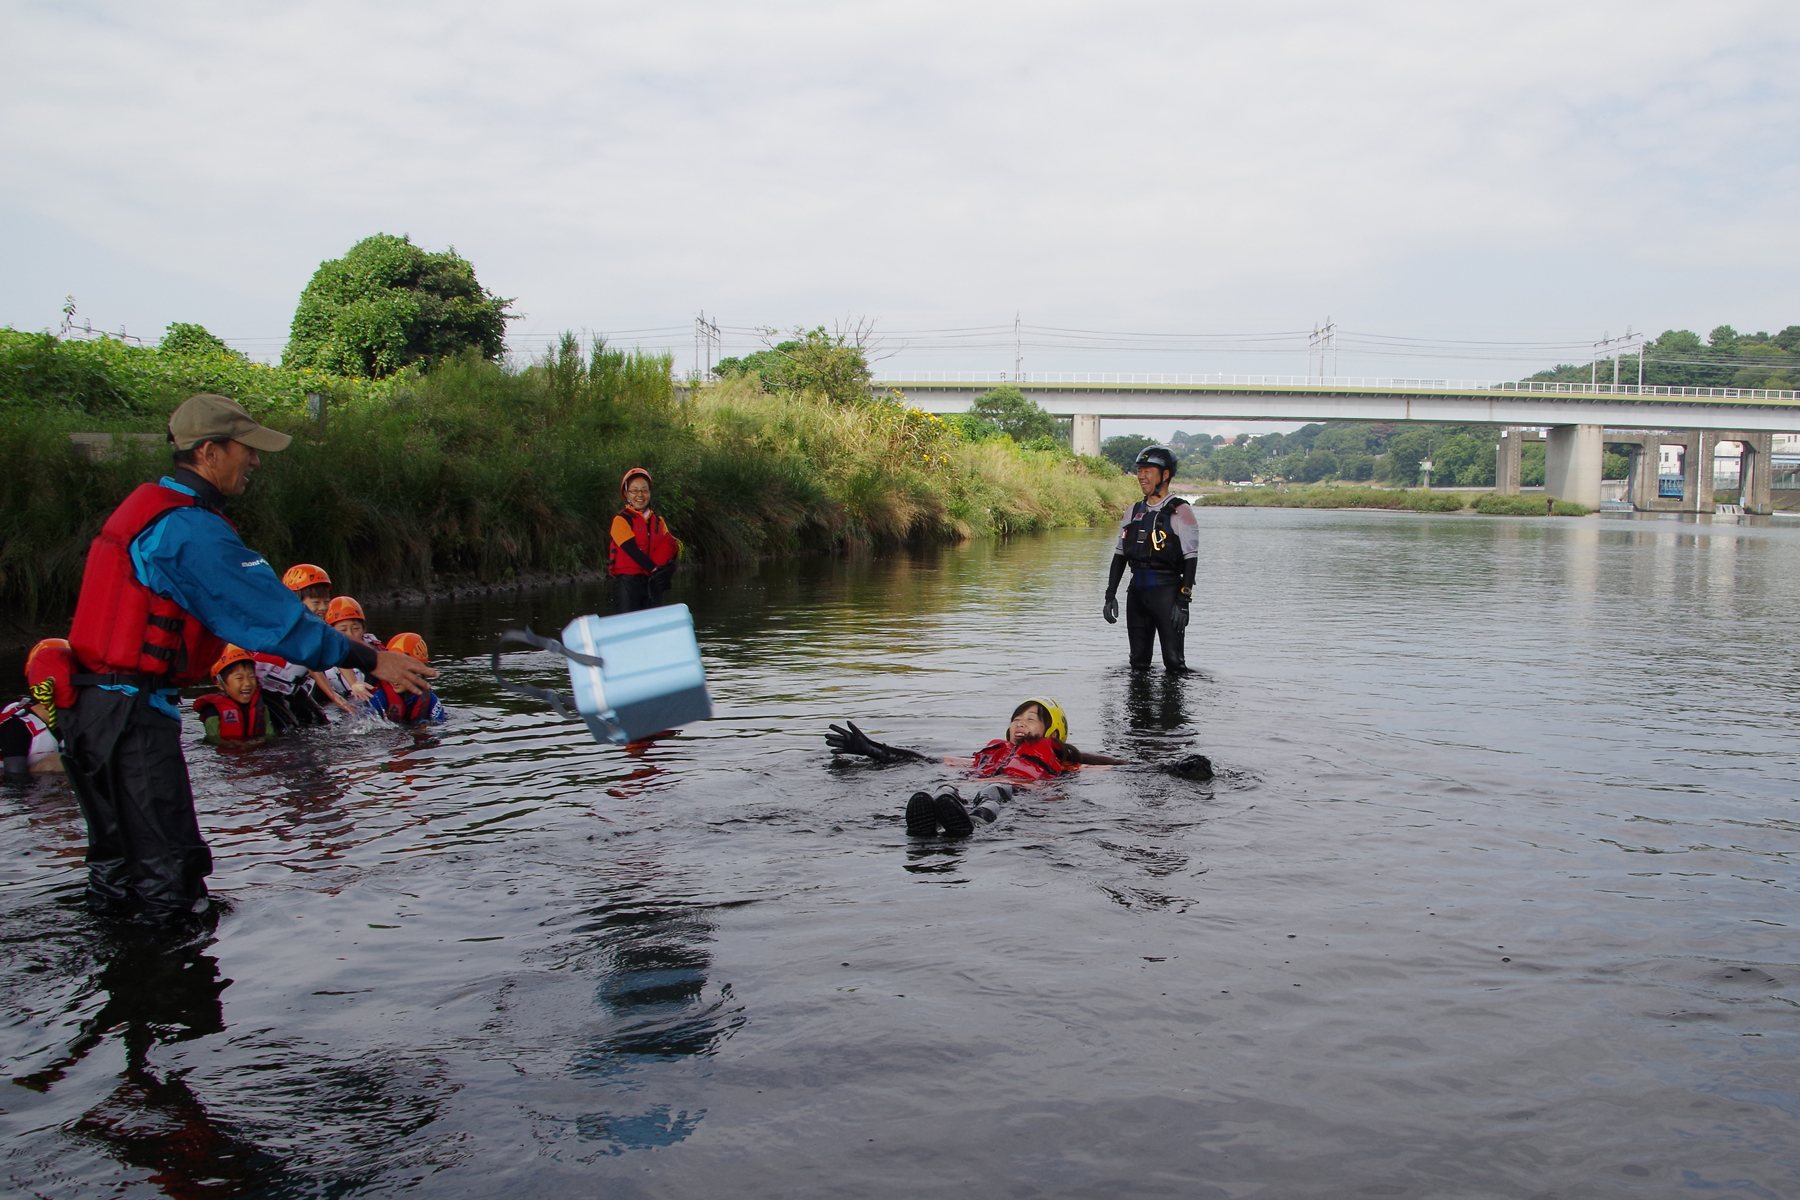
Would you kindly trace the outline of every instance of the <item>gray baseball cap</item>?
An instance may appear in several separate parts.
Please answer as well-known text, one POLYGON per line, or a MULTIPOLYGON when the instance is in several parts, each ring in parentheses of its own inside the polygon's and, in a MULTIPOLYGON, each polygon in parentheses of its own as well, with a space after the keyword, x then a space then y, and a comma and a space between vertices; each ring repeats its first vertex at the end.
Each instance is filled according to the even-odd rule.
POLYGON ((184 401, 170 417, 169 433, 177 451, 189 450, 204 441, 226 438, 238 441, 258 451, 282 451, 291 444, 292 436, 266 428, 255 421, 239 403, 225 396, 214 394, 197 394, 184 401))

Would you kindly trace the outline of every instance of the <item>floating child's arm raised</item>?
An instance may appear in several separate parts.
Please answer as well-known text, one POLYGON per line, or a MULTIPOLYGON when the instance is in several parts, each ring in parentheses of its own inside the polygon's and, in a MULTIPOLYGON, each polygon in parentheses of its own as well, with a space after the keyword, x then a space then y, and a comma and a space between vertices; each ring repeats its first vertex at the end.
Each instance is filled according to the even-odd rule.
POLYGON ((873 741, 852 722, 845 721, 847 728, 834 725, 829 726, 831 732, 824 736, 833 753, 862 756, 884 764, 906 761, 932 762, 931 757, 904 748, 896 747, 873 741))

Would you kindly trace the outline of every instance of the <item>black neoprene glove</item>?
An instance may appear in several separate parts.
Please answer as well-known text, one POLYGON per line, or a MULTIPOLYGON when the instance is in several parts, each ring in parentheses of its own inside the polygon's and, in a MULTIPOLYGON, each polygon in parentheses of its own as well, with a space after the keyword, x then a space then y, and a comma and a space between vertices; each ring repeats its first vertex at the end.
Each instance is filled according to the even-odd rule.
POLYGON ((1207 756, 1200 754, 1192 754, 1168 763, 1158 764, 1156 770, 1183 778, 1196 781, 1210 781, 1214 776, 1211 760, 1207 756))
POLYGON ((1121 554, 1115 553, 1110 566, 1105 599, 1102 611, 1103 619, 1110 624, 1116 623, 1118 618, 1118 605, 1115 594, 1127 564, 1125 557, 1121 554))
POLYGON ((845 721, 845 727, 834 725, 829 726, 831 732, 824 736, 833 753, 862 756, 884 764, 906 761, 931 761, 928 756, 913 751, 876 742, 863 733, 853 722, 845 721))
POLYGON ((1197 569, 1197 559, 1191 558, 1184 561, 1182 582, 1177 591, 1174 610, 1172 614, 1174 629, 1179 633, 1188 627, 1193 590, 1193 586, 1197 569))

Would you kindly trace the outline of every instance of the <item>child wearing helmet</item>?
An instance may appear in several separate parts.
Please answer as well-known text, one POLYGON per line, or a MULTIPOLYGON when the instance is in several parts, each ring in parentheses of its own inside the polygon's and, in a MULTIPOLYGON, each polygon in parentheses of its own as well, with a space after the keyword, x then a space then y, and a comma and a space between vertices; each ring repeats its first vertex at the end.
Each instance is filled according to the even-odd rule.
MULTIPOLYGON (((368 704, 371 713, 403 725, 438 723, 447 720, 447 711, 440 698, 429 689, 413 694, 402 693, 382 682, 371 694, 368 704)), ((428 663, 428 648, 423 638, 416 633, 404 632, 395 635, 384 647, 389 651, 407 654, 422 663, 428 663)))
MULTIPOLYGON (((326 716, 312 694, 323 675, 274 654, 253 653, 253 659, 265 706, 277 731, 282 732, 292 728, 327 724, 326 716)), ((312 564, 301 563, 289 568, 282 578, 283 584, 296 594, 309 611, 323 618, 330 589, 330 578, 322 569, 312 564)), ((332 700, 338 699, 327 685, 326 690, 332 700)))
MULTIPOLYGON (((318 688, 324 698, 336 703, 346 714, 357 711, 356 706, 367 705, 374 690, 365 680, 361 671, 340 665, 318 673, 318 688)), ((331 598, 322 618, 337 631, 353 641, 361 641, 378 649, 385 648, 380 640, 367 632, 365 615, 358 601, 348 595, 331 598)))
MULTIPOLYGON (((1068 773, 1083 765, 1129 765, 1127 760, 1083 752, 1067 743, 1068 723, 1063 708, 1050 698, 1030 698, 1014 709, 1004 737, 995 739, 977 751, 972 759, 944 758, 946 764, 965 767, 976 778, 997 780, 982 787, 971 802, 964 801, 954 786, 937 793, 915 792, 907 803, 906 816, 908 836, 933 837, 940 828, 950 837, 968 836, 977 818, 988 824, 997 818, 1000 807, 1011 799, 1016 784, 1042 782, 1068 773)), ((877 762, 932 761, 924 754, 872 741, 851 721, 845 727, 833 726, 825 740, 834 752, 871 758, 877 762)), ((1204 755, 1193 755, 1158 769, 1196 779, 1211 779, 1211 763, 1204 755)))
POLYGON ((58 638, 39 641, 28 654, 25 674, 28 685, 28 695, 0 709, 0 770, 8 782, 20 782, 31 774, 63 771, 60 740, 56 727, 57 709, 71 706, 75 692, 69 678, 78 670, 67 640, 58 638))
POLYGON ((253 656, 247 651, 229 644, 211 669, 220 691, 194 699, 193 706, 205 726, 204 740, 210 743, 261 741, 273 736, 275 728, 262 694, 253 656))

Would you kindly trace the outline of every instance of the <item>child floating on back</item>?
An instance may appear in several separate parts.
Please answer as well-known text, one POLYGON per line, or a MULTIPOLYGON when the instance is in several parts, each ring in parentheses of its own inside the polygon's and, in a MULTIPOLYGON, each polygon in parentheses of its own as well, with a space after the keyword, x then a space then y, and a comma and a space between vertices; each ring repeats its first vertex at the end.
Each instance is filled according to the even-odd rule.
MULTIPOLYGON (((1070 773, 1083 765, 1129 765, 1127 760, 1083 752, 1067 743, 1068 724, 1065 712, 1053 699, 1029 698, 1014 710, 1004 737, 989 742, 970 759, 944 758, 946 764, 965 767, 975 778, 1005 780, 983 786, 972 804, 965 802, 953 786, 935 796, 923 791, 914 793, 907 803, 906 816, 908 836, 931 837, 941 828, 950 837, 966 836, 972 832, 975 817, 990 823, 998 817, 1000 806, 1011 800, 1015 783, 1036 783, 1070 773)), ((872 741, 851 721, 845 727, 831 726, 825 740, 835 753, 866 757, 883 764, 905 761, 933 761, 926 755, 872 741)), ((1204 780, 1212 778, 1211 761, 1198 753, 1156 768, 1191 779, 1204 780)))
POLYGON ((261 690, 254 660, 250 652, 229 644, 211 670, 220 691, 194 699, 193 707, 203 721, 206 731, 204 740, 214 744, 262 741, 274 735, 275 729, 261 690))
MULTIPOLYGON (((402 693, 383 681, 371 694, 368 704, 370 712, 403 725, 444 722, 448 712, 435 692, 428 690, 414 694, 402 693)), ((384 648, 393 652, 408 654, 422 663, 428 663, 428 648, 423 638, 416 633, 404 632, 394 636, 384 648)))

